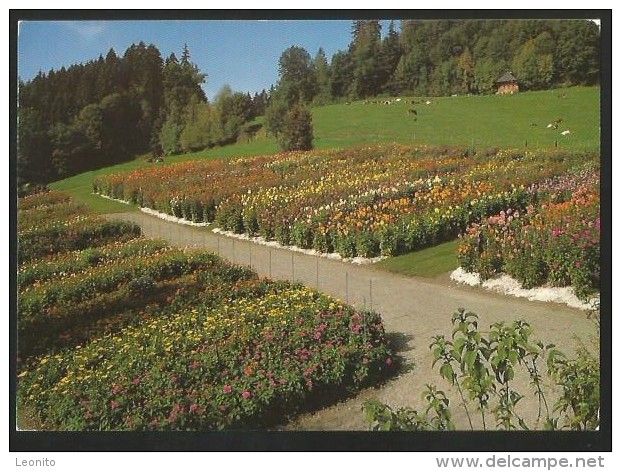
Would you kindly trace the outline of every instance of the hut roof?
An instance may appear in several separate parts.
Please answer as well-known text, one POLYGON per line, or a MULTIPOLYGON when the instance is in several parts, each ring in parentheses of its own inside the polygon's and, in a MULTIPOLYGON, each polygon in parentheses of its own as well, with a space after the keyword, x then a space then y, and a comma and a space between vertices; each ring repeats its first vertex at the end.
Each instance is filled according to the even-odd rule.
POLYGON ((500 78, 496 80, 496 83, 513 83, 519 81, 511 74, 512 73, 507 71, 507 72, 503 74, 500 78))

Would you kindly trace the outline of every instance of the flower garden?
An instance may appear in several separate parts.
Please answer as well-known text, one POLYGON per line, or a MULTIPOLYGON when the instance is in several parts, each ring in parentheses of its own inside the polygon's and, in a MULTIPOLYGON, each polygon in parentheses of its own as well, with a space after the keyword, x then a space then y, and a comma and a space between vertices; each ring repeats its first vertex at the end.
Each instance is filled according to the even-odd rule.
POLYGON ((529 191, 536 196, 535 202, 522 211, 511 207, 468 227, 463 235, 458 251, 458 259, 465 270, 479 273, 484 280, 502 272, 509 274, 527 288, 548 284, 554 286, 572 286, 577 296, 586 299, 595 291, 599 291, 600 271, 600 213, 599 172, 594 169, 585 169, 579 172, 571 172, 533 186, 529 191))
POLYGON ((575 152, 490 150, 481 152, 460 149, 378 145, 372 147, 284 154, 241 159, 192 162, 99 177, 93 182, 94 192, 191 221, 212 223, 224 230, 261 236, 268 240, 326 253, 335 252, 346 258, 398 255, 454 239, 465 232, 457 257, 466 271, 479 271, 484 279, 503 271, 515 276, 526 287, 550 283, 558 286, 573 285, 581 297, 599 287, 599 155, 575 152))
POLYGON ((277 423, 330 393, 346 391, 372 382, 391 369, 392 359, 379 315, 356 309, 302 286, 259 278, 249 269, 232 265, 207 252, 170 248, 162 242, 141 238, 138 226, 98 219, 60 193, 50 192, 25 198, 19 201, 18 344, 18 404, 32 413, 44 428, 56 430, 201 430, 256 427, 277 423))

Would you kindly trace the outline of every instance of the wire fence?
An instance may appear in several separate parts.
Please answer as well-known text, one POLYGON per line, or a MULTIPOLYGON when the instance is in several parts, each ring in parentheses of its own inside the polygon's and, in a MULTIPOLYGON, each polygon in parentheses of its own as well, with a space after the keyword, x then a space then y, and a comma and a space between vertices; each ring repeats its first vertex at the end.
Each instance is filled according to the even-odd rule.
POLYGON ((122 218, 140 224, 145 236, 165 240, 173 246, 201 248, 212 251, 221 257, 239 265, 248 266, 262 276, 303 284, 334 296, 348 304, 361 308, 372 310, 378 308, 378 293, 374 293, 374 282, 377 278, 367 269, 353 264, 283 248, 261 244, 251 241, 214 233, 207 227, 197 227, 187 226, 136 213, 123 214, 122 218))

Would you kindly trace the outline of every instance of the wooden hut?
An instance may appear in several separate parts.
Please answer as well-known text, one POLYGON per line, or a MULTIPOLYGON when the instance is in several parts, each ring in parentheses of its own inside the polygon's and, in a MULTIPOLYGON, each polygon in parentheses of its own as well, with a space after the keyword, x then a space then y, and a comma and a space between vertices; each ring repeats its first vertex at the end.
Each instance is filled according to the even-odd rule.
POLYGON ((517 79, 509 72, 507 72, 500 77, 500 78, 496 80, 497 94, 513 94, 519 92, 519 87, 517 79))

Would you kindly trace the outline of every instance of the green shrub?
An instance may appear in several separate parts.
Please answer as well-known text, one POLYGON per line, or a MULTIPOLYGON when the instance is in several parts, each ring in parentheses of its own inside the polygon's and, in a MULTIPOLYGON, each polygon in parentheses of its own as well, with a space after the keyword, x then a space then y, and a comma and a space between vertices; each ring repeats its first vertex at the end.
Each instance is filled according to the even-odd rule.
MULTIPOLYGON (((461 308, 452 316, 453 334, 450 340, 442 336, 436 336, 430 346, 434 359, 432 368, 439 364, 439 375, 457 390, 468 419, 470 428, 474 429, 474 410, 478 413, 482 429, 493 428, 507 430, 533 428, 551 430, 566 428, 574 430, 595 430, 599 423, 600 395, 600 372, 599 357, 581 345, 575 359, 570 360, 552 344, 545 345, 540 341, 531 340, 532 330, 527 322, 517 321, 508 326, 502 323, 493 324, 486 336, 479 328, 477 315, 461 308), (539 403, 537 421, 529 424, 520 416, 516 407, 525 394, 514 389, 513 379, 519 369, 530 378, 530 386, 539 403), (563 391, 553 410, 549 409, 543 388, 541 368, 544 360, 549 374, 563 391)), ((365 402, 363 408, 370 428, 377 431, 454 430, 449 398, 444 392, 428 384, 422 396, 428 405, 422 414, 409 407, 394 409, 374 399, 365 402)))
POLYGON ((303 108, 296 104, 288 112, 284 121, 283 129, 278 138, 282 150, 288 151, 301 150, 309 150, 313 148, 313 137, 312 115, 307 109, 303 108))

